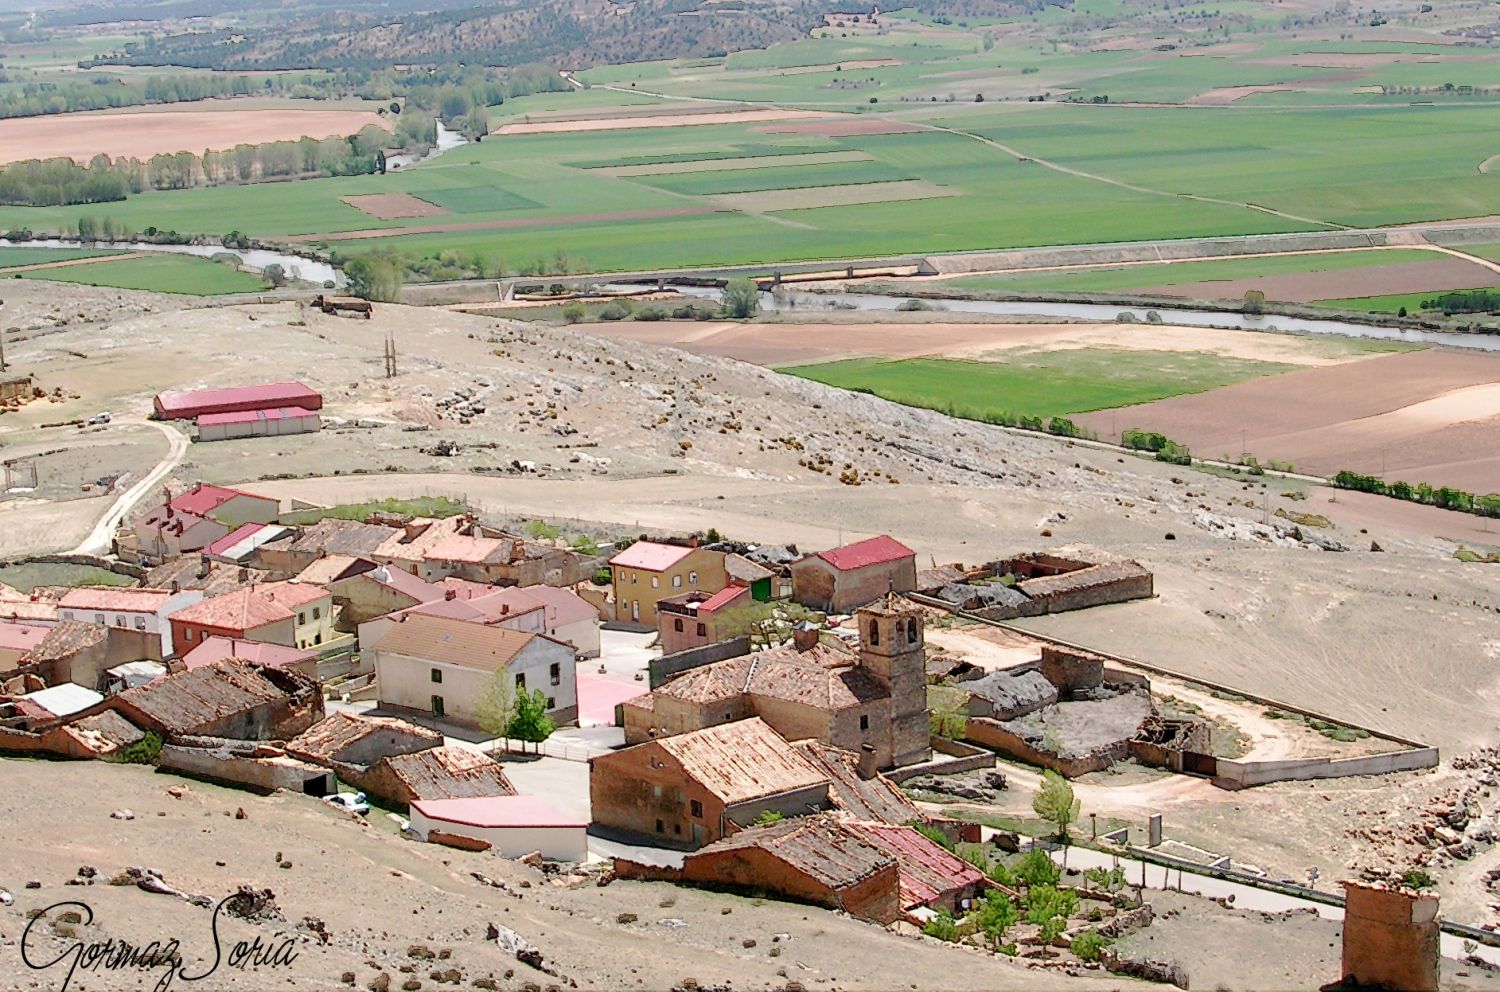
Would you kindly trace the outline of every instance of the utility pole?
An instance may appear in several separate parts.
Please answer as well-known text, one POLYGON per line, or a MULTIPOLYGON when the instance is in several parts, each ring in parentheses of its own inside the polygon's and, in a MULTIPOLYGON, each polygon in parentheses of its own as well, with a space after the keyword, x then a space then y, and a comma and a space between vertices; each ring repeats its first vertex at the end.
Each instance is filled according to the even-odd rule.
POLYGON ((6 371, 7 366, 4 347, 5 337, 4 329, 0 327, 0 372, 6 371))
POLYGON ((384 357, 385 375, 387 379, 395 378, 397 373, 396 364, 396 348, 393 331, 389 331, 384 345, 384 357))

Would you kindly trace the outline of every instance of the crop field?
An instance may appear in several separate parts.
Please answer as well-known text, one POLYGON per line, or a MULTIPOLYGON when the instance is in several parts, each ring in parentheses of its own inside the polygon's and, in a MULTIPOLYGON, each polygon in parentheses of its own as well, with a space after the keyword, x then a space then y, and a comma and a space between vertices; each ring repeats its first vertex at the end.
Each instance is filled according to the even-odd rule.
MULTIPOLYGON (((1492 137, 1500 127, 1500 86, 1490 88, 1500 51, 1410 40, 1296 37, 1252 4, 1230 4, 1254 29, 1229 43, 1199 37, 1168 50, 1126 38, 1117 45, 1057 44, 1059 33, 1120 10, 1101 0, 995 22, 934 23, 915 16, 882 16, 879 31, 823 29, 810 39, 725 57, 598 67, 578 75, 588 88, 518 98, 489 109, 497 134, 396 174, 145 193, 117 203, 41 208, 0 206, 0 229, 61 230, 86 215, 134 228, 309 242, 362 231, 356 251, 388 249, 419 258, 454 250, 512 267, 561 254, 601 271, 941 253, 978 249, 1338 229, 1500 215, 1500 185, 1479 167, 1497 154, 1492 137), (432 217, 367 214, 344 199, 384 194, 414 197, 451 213, 454 230, 435 230, 432 217), (849 192, 856 185, 891 184, 872 197, 849 192)), ((1125 271, 1044 275, 1027 287, 1088 292, 1130 289, 1125 271)), ((1286 275, 1272 265, 1229 276, 1188 264, 1164 271, 1156 286, 1286 275)), ((1371 294, 1335 286, 1308 299, 1353 299, 1371 294)), ((1313 271, 1335 273, 1365 265, 1341 258, 1313 271)))
MULTIPOLYGON (((1448 290, 1417 293, 1402 293, 1313 301, 1312 305, 1337 309, 1379 313, 1396 314, 1405 309, 1410 315, 1420 316, 1424 313, 1440 316, 1441 310, 1423 310, 1423 301, 1430 301, 1448 290)), ((1495 291, 1494 285, 1453 287, 1453 290, 1485 289, 1495 291)))
POLYGON ((258 278, 204 258, 163 254, 94 264, 40 269, 20 273, 20 277, 107 287, 204 296, 251 292, 264 289, 266 284, 258 278))
POLYGON ((119 253, 106 249, 37 248, 5 247, 0 245, 0 269, 16 266, 31 265, 105 256, 119 253))
POLYGON ((1418 484, 1448 485, 1479 493, 1495 491, 1500 477, 1500 433, 1494 429, 1500 414, 1500 356, 1435 348, 1245 381, 1207 394, 1179 397, 1122 410, 1082 415, 1081 421, 1104 433, 1112 423, 1157 431, 1189 445, 1195 453, 1210 458, 1247 451, 1261 458, 1292 462, 1298 470, 1328 476, 1345 469, 1418 484))
POLYGON ((1099 348, 1012 355, 1001 361, 971 361, 941 358, 887 359, 855 359, 787 368, 781 371, 837 387, 867 391, 898 403, 947 411, 973 420, 999 414, 1041 417, 1064 416, 1211 390, 1233 383, 1290 370, 1290 365, 1194 353, 1122 350, 1099 348))

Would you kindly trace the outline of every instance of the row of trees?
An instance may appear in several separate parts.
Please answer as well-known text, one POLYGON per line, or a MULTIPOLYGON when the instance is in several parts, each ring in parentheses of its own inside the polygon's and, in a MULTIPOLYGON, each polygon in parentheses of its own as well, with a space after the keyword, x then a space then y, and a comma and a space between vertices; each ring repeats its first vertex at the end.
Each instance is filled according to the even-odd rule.
POLYGON ((1402 500, 1489 517, 1500 517, 1500 494, 1479 495, 1449 487, 1433 487, 1425 483, 1413 485, 1400 481, 1388 483, 1376 476, 1345 470, 1334 475, 1333 481, 1336 487, 1391 497, 1402 500))
MULTIPOLYGON (((174 76, 153 76, 141 81, 100 74, 79 82, 63 83, 32 81, 0 91, 0 118, 28 117, 156 104, 164 104, 256 95, 278 95, 329 98, 348 92, 348 84, 331 75, 277 75, 258 80, 244 75, 185 74, 174 76)), ((8 74, 0 72, 0 82, 20 80, 6 78, 8 74)))
POLYGON ((16 162, 0 171, 0 203, 30 206, 52 206, 113 202, 144 191, 178 189, 308 176, 343 176, 375 173, 383 167, 382 150, 391 146, 423 147, 436 138, 432 119, 417 116, 408 129, 405 117, 394 135, 372 124, 349 138, 305 138, 254 145, 240 144, 231 149, 157 154, 146 160, 97 154, 85 165, 68 158, 16 162))
POLYGON ((1123 432, 1121 436, 1122 446, 1136 450, 1154 452, 1158 461, 1182 465, 1190 465, 1192 460, 1189 448, 1159 433, 1133 428, 1123 432))

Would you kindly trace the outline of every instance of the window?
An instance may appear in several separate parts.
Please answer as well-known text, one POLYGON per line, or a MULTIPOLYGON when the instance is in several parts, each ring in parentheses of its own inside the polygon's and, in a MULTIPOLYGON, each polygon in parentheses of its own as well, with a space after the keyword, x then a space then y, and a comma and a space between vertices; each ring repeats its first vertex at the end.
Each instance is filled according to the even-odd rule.
POLYGON ((680 618, 676 618, 674 621, 674 630, 677 632, 683 632, 684 628, 684 621, 680 618))
POLYGON ((637 576, 636 573, 630 573, 630 580, 631 584, 636 584, 637 580, 637 576))
POLYGON ((689 580, 691 585, 696 586, 698 583, 698 574, 695 570, 689 573, 689 580))
POLYGON ((306 621, 306 613, 298 612, 296 622, 298 626, 305 625, 306 621))
POLYGON ((556 704, 555 697, 547 697, 547 709, 550 710, 556 709, 556 704))
POLYGON ((120 627, 125 627, 125 620, 123 615, 117 614, 115 617, 115 626, 120 627))
POLYGON ((869 729, 869 715, 860 715, 860 730, 865 731, 869 729))
POLYGON ((672 580, 672 584, 674 588, 681 588, 682 584, 682 578, 679 574, 678 576, 673 576, 672 580))
POLYGON ((880 643, 878 621, 871 620, 869 631, 869 642, 872 647, 880 643))
POLYGON ((312 617, 314 621, 319 620, 321 616, 321 607, 313 607, 312 612, 312 617))
POLYGON ((909 618, 907 622, 907 642, 914 645, 918 639, 918 628, 916 618, 909 618))
POLYGON ((317 633, 314 638, 312 643, 315 645, 320 645, 322 641, 322 637, 321 633, 317 633))
POLYGON ((560 663, 553 663, 550 667, 550 682, 552 686, 560 685, 561 679, 561 667, 560 663))
POLYGON ((703 806, 701 802, 697 800, 692 800, 690 803, 690 810, 693 817, 702 819, 703 815, 703 806))
POLYGON ((443 674, 440 668, 432 668, 430 671, 430 681, 435 684, 441 684, 443 681, 443 674))
POLYGON ((660 819, 656 819, 656 832, 660 833, 664 832, 664 822, 660 819))
POLYGON ((653 576, 651 580, 651 584, 652 588, 659 588, 660 584, 659 576, 653 576))
POLYGON ((706 626, 703 622, 696 625, 696 632, 697 636, 704 637, 706 636, 706 626))
POLYGON ((194 638, 194 631, 190 628, 188 628, 183 630, 184 641, 192 641, 194 638))
POLYGON ((432 716, 440 718, 444 716, 444 698, 438 694, 431 696, 431 706, 432 716))
POLYGON ((95 617, 95 623, 101 625, 105 624, 105 615, 96 612, 95 617))
POLYGON ((674 834, 681 834, 681 823, 674 823, 673 828, 674 834))
POLYGON ((145 630, 146 626, 144 617, 136 617, 134 621, 135 630, 145 630))
MULTIPOLYGON (((661 785, 653 785, 653 799, 661 799, 663 795, 663 789, 661 785)), ((662 828, 658 827, 659 831, 662 828)))
POLYGON ((526 688, 526 677, 524 673, 520 673, 515 676, 515 682, 516 688, 523 690, 526 688))

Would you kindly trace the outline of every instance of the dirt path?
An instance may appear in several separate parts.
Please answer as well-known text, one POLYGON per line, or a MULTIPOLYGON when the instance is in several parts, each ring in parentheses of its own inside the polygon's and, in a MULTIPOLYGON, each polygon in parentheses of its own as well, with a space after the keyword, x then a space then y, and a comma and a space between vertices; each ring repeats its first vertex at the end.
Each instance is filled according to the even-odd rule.
POLYGON ((114 534, 125 518, 155 487, 174 470, 187 454, 188 440, 184 434, 162 423, 142 420, 132 420, 125 423, 136 423, 158 429, 169 441, 169 451, 156 466, 118 498, 85 538, 71 553, 76 554, 100 554, 109 551, 114 534))

